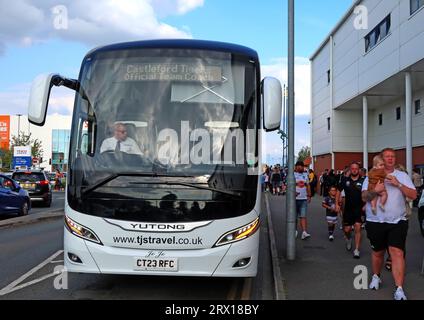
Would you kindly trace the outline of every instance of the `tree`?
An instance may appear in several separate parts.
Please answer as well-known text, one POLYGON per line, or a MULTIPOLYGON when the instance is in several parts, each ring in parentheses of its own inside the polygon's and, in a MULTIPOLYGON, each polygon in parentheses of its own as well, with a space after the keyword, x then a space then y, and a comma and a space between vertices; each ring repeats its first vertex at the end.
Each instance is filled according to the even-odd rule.
POLYGON ((303 146, 305 147, 302 147, 298 154, 298 158, 297 161, 304 161, 309 157, 311 156, 311 148, 307 146, 303 146))
POLYGON ((41 141, 37 139, 31 139, 31 133, 29 134, 25 134, 24 132, 20 132, 22 133, 17 137, 13 135, 11 141, 11 149, 12 151, 14 146, 31 146, 31 151, 32 157, 41 158, 43 157, 44 150, 43 150, 41 141))
POLYGON ((0 149, 0 157, 2 161, 2 168, 3 170, 7 170, 10 169, 12 161, 12 153, 10 149, 0 149))

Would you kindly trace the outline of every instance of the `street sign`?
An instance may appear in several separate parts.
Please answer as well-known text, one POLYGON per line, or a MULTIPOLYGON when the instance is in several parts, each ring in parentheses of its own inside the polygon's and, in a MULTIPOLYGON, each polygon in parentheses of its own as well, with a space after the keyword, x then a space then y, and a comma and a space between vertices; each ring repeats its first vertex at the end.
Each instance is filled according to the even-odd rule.
POLYGON ((13 164, 13 168, 22 167, 26 167, 28 168, 32 166, 31 146, 15 146, 14 149, 13 164))

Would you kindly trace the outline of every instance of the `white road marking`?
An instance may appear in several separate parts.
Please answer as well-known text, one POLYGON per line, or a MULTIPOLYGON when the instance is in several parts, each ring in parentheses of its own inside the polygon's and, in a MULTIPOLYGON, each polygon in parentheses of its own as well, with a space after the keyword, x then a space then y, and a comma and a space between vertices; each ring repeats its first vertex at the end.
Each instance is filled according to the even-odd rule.
POLYGON ((23 284, 16 287, 14 287, 6 292, 7 293, 0 293, 0 295, 4 295, 12 293, 12 292, 20 290, 24 288, 32 285, 43 281, 49 278, 60 274, 61 272, 62 271, 58 271, 49 274, 42 277, 23 284))
POLYGON ((19 284, 36 272, 45 266, 50 263, 58 256, 63 253, 63 250, 59 250, 51 256, 41 263, 23 275, 19 278, 0 290, 0 296, 2 296, 31 285, 39 282, 44 280, 57 274, 58 273, 52 273, 50 274, 34 280, 30 282, 20 285, 19 284))

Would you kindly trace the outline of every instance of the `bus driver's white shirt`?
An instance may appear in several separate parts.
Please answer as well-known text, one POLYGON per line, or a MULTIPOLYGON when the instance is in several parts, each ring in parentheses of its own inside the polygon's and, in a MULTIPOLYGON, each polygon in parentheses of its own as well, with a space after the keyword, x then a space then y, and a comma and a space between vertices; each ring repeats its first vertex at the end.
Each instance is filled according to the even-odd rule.
MULTIPOLYGON (((120 146, 120 151, 129 154, 133 154, 142 155, 141 148, 137 145, 136 141, 129 137, 127 137, 125 141, 121 141, 120 146)), ((114 137, 110 137, 112 138, 105 139, 102 144, 100 149, 100 153, 102 153, 106 151, 115 151, 116 146, 118 140, 114 137)))

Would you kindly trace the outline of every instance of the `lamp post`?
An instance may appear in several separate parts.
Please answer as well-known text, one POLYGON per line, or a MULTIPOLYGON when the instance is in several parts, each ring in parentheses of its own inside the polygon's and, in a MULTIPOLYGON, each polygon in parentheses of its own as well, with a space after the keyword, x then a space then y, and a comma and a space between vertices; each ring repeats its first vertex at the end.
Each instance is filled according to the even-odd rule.
POLYGON ((294 136, 295 132, 294 127, 295 118, 294 95, 294 57, 295 49, 294 32, 295 34, 294 15, 295 9, 294 4, 294 0, 289 0, 288 3, 288 109, 287 107, 288 116, 287 120, 288 128, 287 132, 288 138, 288 164, 287 187, 287 201, 286 205, 287 223, 286 227, 287 243, 287 260, 292 261, 296 259, 296 250, 295 235, 297 219, 296 214, 296 188, 294 174, 294 145, 295 141, 294 136))
POLYGON ((21 118, 22 114, 16 114, 17 117, 18 115, 18 141, 20 141, 20 116, 21 118))

